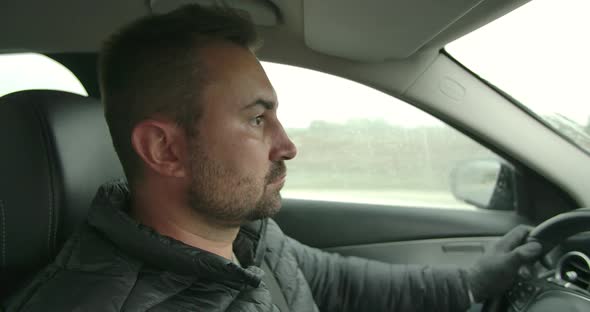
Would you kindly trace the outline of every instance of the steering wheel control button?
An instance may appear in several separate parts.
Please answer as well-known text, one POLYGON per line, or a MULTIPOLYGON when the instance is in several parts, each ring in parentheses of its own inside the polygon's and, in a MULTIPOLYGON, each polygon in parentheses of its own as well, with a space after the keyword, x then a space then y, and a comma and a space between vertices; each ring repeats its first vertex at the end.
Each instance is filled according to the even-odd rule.
POLYGON ((520 299, 516 300, 514 302, 515 307, 519 309, 520 311, 526 304, 526 302, 524 300, 520 299))
POLYGON ((540 288, 532 284, 527 283, 522 281, 517 281, 514 286, 507 294, 508 299, 512 305, 515 310, 519 311, 526 307, 532 299, 538 292, 540 288))

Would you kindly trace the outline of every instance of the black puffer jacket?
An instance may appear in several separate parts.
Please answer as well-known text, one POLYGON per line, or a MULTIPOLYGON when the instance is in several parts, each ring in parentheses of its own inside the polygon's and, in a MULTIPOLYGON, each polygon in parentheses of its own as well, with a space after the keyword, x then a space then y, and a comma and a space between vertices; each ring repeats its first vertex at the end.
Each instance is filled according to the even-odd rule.
POLYGON ((346 258, 305 246, 284 235, 272 220, 257 221, 242 227, 234 246, 235 253, 241 263, 241 267, 223 258, 161 235, 135 221, 127 215, 128 191, 124 184, 115 183, 103 186, 95 199, 86 224, 70 239, 53 264, 49 265, 12 303, 8 310, 22 311, 279 311, 272 303, 270 292, 262 279, 264 273, 259 267, 264 260, 274 275, 291 311, 465 311, 469 304, 463 271, 456 269, 437 269, 429 267, 392 265, 355 258, 346 258))

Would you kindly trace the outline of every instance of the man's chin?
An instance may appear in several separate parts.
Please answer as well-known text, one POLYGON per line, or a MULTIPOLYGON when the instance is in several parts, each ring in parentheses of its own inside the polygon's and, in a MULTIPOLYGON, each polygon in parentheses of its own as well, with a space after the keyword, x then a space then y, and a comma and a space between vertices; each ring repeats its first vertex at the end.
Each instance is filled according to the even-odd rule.
POLYGON ((258 210, 251 214, 247 219, 249 221, 253 221, 263 219, 270 218, 274 216, 279 212, 281 207, 279 205, 278 207, 271 209, 266 209, 262 211, 258 210))
POLYGON ((252 211, 250 215, 247 217, 247 221, 253 221, 272 217, 277 214, 280 210, 282 206, 281 195, 277 191, 277 194, 271 198, 266 199, 258 205, 256 209, 252 211))

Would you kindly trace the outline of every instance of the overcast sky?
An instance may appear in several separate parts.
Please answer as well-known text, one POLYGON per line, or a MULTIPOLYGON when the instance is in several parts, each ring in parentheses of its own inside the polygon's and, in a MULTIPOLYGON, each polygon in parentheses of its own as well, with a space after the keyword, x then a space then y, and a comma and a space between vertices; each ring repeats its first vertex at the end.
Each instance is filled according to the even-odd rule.
POLYGON ((455 58, 481 76, 540 114, 560 113, 585 126, 590 114, 590 5, 590 0, 534 0, 499 19, 450 44, 446 48, 455 58))

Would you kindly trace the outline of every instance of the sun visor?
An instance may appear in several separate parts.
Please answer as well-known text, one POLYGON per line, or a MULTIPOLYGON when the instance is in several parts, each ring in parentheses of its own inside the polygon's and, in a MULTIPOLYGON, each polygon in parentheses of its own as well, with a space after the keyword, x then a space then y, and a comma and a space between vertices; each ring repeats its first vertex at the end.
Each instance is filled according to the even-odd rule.
POLYGON ((304 8, 304 25, 305 41, 308 47, 319 52, 352 60, 377 62, 389 59, 402 59, 410 56, 475 7, 484 0, 370 0, 363 1, 355 0, 303 0, 304 8))
POLYGON ((274 26, 278 24, 280 20, 278 11, 274 5, 269 2, 262 0, 150 0, 149 2, 152 12, 158 14, 163 14, 171 11, 184 5, 191 4, 198 4, 204 6, 212 6, 214 5, 225 6, 248 13, 254 23, 259 26, 274 26))

